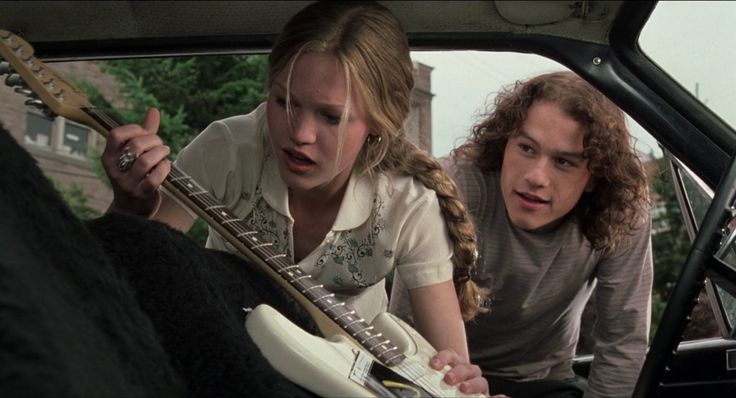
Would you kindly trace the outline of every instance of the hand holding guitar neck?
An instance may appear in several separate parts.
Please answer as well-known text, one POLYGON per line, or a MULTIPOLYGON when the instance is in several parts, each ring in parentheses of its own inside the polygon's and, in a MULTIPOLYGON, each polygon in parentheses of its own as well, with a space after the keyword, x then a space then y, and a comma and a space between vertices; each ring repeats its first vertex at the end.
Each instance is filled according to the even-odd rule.
POLYGON ((170 153, 170 148, 164 144, 156 133, 158 129, 160 116, 158 110, 152 108, 146 113, 143 125, 126 125, 115 128, 108 135, 105 149, 101 157, 102 163, 115 191, 114 200, 109 210, 142 215, 150 218, 157 211, 162 199, 158 190, 171 170, 171 162, 166 158, 170 153))
POLYGON ((150 110, 142 126, 122 126, 110 116, 92 106, 84 94, 36 58, 30 45, 9 32, 0 29, 0 55, 6 62, 0 63, 0 74, 9 74, 5 82, 17 92, 28 96, 27 105, 37 107, 49 116, 58 115, 90 127, 108 138, 109 155, 103 159, 113 171, 111 177, 134 189, 134 196, 114 205, 143 214, 153 212, 158 202, 156 188, 161 184, 183 204, 195 212, 246 256, 270 275, 311 314, 327 340, 304 332, 273 309, 264 305, 258 307, 248 316, 246 327, 250 335, 274 367, 296 383, 320 395, 329 396, 439 397, 468 396, 441 380, 449 367, 437 371, 429 367, 429 360, 437 352, 419 333, 389 313, 381 313, 370 326, 352 310, 280 253, 270 243, 262 241, 254 231, 190 177, 167 161, 168 149, 155 134, 158 126, 158 113, 150 110))

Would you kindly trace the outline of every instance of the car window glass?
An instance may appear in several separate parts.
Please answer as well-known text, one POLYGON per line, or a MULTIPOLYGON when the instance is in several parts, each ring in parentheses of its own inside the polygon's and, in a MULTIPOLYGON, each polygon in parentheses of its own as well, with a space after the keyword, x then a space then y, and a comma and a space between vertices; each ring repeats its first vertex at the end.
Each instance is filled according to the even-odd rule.
MULTIPOLYGON (((732 94, 736 78, 731 67, 736 59, 731 50, 736 43, 732 21, 736 20, 736 3, 712 1, 701 2, 691 1, 658 2, 639 37, 640 48, 655 63, 699 101, 719 115, 728 124, 736 127, 736 99, 732 94)), ((714 193, 688 169, 676 162, 677 172, 681 180, 685 206, 683 210, 691 219, 693 232, 699 228, 714 193)), ((736 298, 716 280, 709 280, 706 285, 708 292, 708 301, 725 332, 732 330, 736 313, 736 298)), ((736 267, 732 254, 729 266, 736 267)))
POLYGON ((733 330, 736 322, 736 297, 730 293, 725 289, 716 284, 716 290, 722 305, 723 309, 724 320, 726 323, 728 330, 733 330))
POLYGON ((733 29, 733 23, 736 19, 736 2, 720 1, 659 1, 640 35, 639 42, 642 51, 696 98, 711 109, 732 126, 736 126, 736 98, 733 94, 733 89, 736 84, 736 76, 733 72, 733 67, 736 56, 732 50, 736 47, 736 36, 733 29))
POLYGON ((691 210, 696 229, 700 227, 714 194, 712 189, 705 184, 702 180, 683 164, 676 163, 682 177, 683 186, 689 206, 691 210))
MULTIPOLYGON (((208 73, 218 77, 218 69, 212 66, 222 62, 232 62, 232 68, 244 68, 238 77, 246 77, 259 84, 251 84, 261 88, 264 78, 253 71, 261 71, 258 57, 246 58, 213 56, 200 58, 130 60, 125 63, 107 62, 84 62, 53 65, 66 74, 88 82, 96 89, 89 92, 93 103, 103 105, 103 96, 112 103, 122 103, 122 93, 134 93, 126 96, 127 104, 115 107, 121 115, 135 121, 152 97, 168 115, 164 121, 168 126, 161 131, 172 132, 165 139, 167 143, 176 142, 178 146, 183 145, 189 138, 175 136, 173 132, 180 131, 189 134, 204 127, 202 123, 189 123, 189 119, 198 120, 193 111, 195 107, 182 105, 182 98, 190 98, 192 92, 200 93, 206 89, 223 98, 228 92, 221 91, 232 87, 209 79, 198 89, 186 87, 197 82, 192 79, 160 79, 160 73, 179 73, 185 76, 196 76, 208 73), (144 92, 138 89, 138 79, 152 79, 146 86, 150 91, 144 92), (144 103, 133 106, 132 100, 145 99, 144 103), (78 76, 71 72, 80 70, 90 73, 78 76), (182 108, 188 111, 186 117, 178 113, 182 108), (169 80, 178 82, 172 87, 168 85, 169 80), (129 72, 135 72, 137 77, 132 78, 129 72), (172 69, 172 63, 180 66, 172 69)), ((541 73, 567 69, 558 63, 538 55, 502 52, 451 51, 447 52, 412 52, 413 60, 432 69, 429 75, 431 106, 431 154, 444 157, 453 148, 462 143, 470 132, 473 124, 478 122, 501 88, 521 79, 526 79, 541 73)), ((643 163, 655 165, 651 177, 662 174, 668 177, 666 169, 656 165, 663 155, 653 136, 628 117, 628 125, 635 141, 634 146, 641 154, 643 163)), ((654 331, 672 285, 669 277, 654 289, 652 327, 654 331)), ((664 256, 655 249, 655 274, 665 275, 663 269, 681 269, 682 263, 679 258, 670 255, 664 256), (670 262, 666 267, 656 263, 657 257, 670 262)), ((581 340, 582 345, 578 352, 583 354, 592 352, 591 328, 596 316, 585 311, 581 340)), ((98 141, 89 140, 85 146, 90 152, 100 152, 103 139, 98 141)), ((424 123, 424 116, 415 114, 409 121, 410 127, 424 123)), ((200 241, 206 233, 206 226, 192 229, 200 241)), ((221 117, 206 109, 202 118, 208 121, 221 117)), ((239 104, 237 111, 252 109, 252 105, 239 104)), ((30 132, 18 131, 21 137, 30 132)), ((261 98, 254 95, 254 104, 261 98)), ((233 97, 244 97, 241 92, 233 97)), ((214 110, 221 111, 223 107, 219 106, 214 110)))
MULTIPOLYGON (((726 226, 723 228, 722 233, 721 245, 716 253, 716 258, 723 264, 735 271, 736 271, 736 210, 736 203, 732 203, 731 208, 731 218, 726 226)), ((723 320, 726 325, 726 331, 734 338, 734 327, 736 324, 736 287, 733 283, 729 283, 724 280, 722 283, 728 283, 729 289, 724 287, 725 285, 716 283, 716 292, 718 295, 718 299, 722 306, 723 320)))
MULTIPOLYGON (((709 187, 689 169, 665 150, 665 157, 669 160, 668 165, 674 171, 669 176, 674 188, 680 192, 678 199, 678 211, 682 213, 681 218, 687 231, 687 240, 692 241, 695 237, 714 195, 713 190, 709 187)), ((685 341, 719 336, 724 329, 718 327, 720 323, 724 328, 727 316, 723 315, 724 304, 729 301, 733 302, 733 298, 727 297, 719 293, 718 283, 707 280, 690 315, 690 320, 682 336, 685 341)), ((681 256, 679 263, 675 271, 678 276, 685 261, 685 256, 681 256)), ((678 246, 674 244, 672 252, 678 246)), ((688 255, 683 251, 681 255, 688 255)))

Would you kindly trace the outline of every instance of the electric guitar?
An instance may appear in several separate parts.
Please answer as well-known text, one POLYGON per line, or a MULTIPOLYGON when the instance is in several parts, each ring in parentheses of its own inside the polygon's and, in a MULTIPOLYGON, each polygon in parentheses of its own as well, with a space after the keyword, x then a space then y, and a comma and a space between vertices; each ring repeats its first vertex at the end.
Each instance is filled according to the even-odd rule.
MULTIPOLYGON (((308 334, 266 304, 258 306, 247 316, 245 328, 270 364, 293 382, 321 396, 378 396, 383 397, 464 396, 459 390, 443 382, 442 378, 448 367, 439 372, 428 367, 429 360, 436 351, 428 342, 409 326, 391 314, 381 313, 370 326, 348 306, 286 258, 284 254, 277 252, 270 243, 263 241, 223 204, 173 164, 171 171, 161 186, 194 211, 253 262, 264 270, 307 310, 326 339, 308 334)), ((15 87, 15 91, 29 97, 26 104, 43 110, 49 116, 58 115, 90 127, 104 136, 120 124, 112 117, 89 103, 85 94, 60 76, 33 55, 33 49, 26 41, 7 31, 0 30, 0 55, 6 62, 0 63, 0 74, 8 74, 5 84, 15 87)))

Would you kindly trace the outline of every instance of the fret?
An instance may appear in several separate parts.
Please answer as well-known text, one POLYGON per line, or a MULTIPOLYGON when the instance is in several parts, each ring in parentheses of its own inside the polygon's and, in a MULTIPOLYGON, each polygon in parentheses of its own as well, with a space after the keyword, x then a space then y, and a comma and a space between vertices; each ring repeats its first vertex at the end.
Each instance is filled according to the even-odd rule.
POLYGON ((324 287, 324 285, 320 284, 315 284, 306 289, 301 292, 304 293, 305 293, 313 289, 320 289, 324 287))
MULTIPOLYGON (((360 344, 364 344, 369 340, 380 337, 383 334, 379 333, 375 335, 370 335, 364 339, 360 341, 360 344)), ((376 344, 376 346, 380 346, 380 344, 376 344)))
MULTIPOLYGON (((215 210, 216 209, 225 208, 225 206, 217 204, 215 204, 205 208, 204 210, 209 211, 215 210)), ((228 213, 224 212, 224 211, 220 214, 225 215, 228 213)))
POLYGON ((287 271, 291 269, 296 269, 300 270, 299 266, 297 265, 292 265, 287 267, 286 267, 278 271, 280 273, 284 271, 287 271))
MULTIPOLYGON (((374 333, 374 327, 368 324, 343 302, 334 298, 335 294, 330 292, 321 284, 317 284, 309 274, 304 273, 298 265, 286 261, 286 255, 276 251, 271 243, 263 242, 257 237, 258 232, 248 228, 243 221, 209 192, 176 166, 172 164, 170 173, 166 178, 168 182, 188 199, 191 203, 184 203, 191 207, 196 206, 212 217, 213 221, 223 227, 229 236, 244 244, 249 250, 289 283, 333 320, 348 334, 352 336, 378 359, 388 366, 393 366, 402 362, 405 357, 393 344, 380 333, 374 333), (377 340, 377 343, 370 343, 377 340)), ((82 108, 99 123, 110 129, 121 125, 105 113, 92 108, 82 108)))
POLYGON ((343 317, 347 317, 348 320, 352 320, 351 319, 350 317, 356 314, 356 312, 352 310, 351 310, 336 317, 335 320, 339 319, 343 317))
POLYGON ((254 246, 250 248, 253 250, 269 246, 271 246, 271 243, 262 243, 260 244, 254 245, 254 246))
POLYGON ((310 277, 312 276, 304 274, 306 275, 297 276, 299 277, 292 279, 291 278, 291 282, 295 283, 308 278, 312 278, 310 277))
POLYGON ((278 253, 264 259, 264 261, 269 262, 275 259, 280 258, 286 258, 286 255, 281 253, 278 253))
MULTIPOLYGON (((390 341, 387 339, 385 339, 378 344, 382 349, 387 350, 390 348, 390 341)), ((374 337, 378 337, 380 336, 376 336, 374 337)))
MULTIPOLYGON (((319 301, 324 299, 328 299, 334 297, 334 293, 328 293, 316 299, 315 301, 319 301)), ((329 301, 328 302, 329 304, 329 301)))
MULTIPOLYGON (((364 323, 365 323, 365 320, 362 318, 360 318, 356 320, 349 323, 345 325, 346 328, 351 326, 355 324, 364 323)), ((357 334, 366 329, 368 328, 364 328, 357 332, 355 333, 357 334)), ((372 328, 372 327, 373 326, 369 327, 372 328)))
POLYGON ((288 277, 292 278, 296 275, 299 275, 300 270, 297 269, 296 271, 287 271, 286 274, 288 277))

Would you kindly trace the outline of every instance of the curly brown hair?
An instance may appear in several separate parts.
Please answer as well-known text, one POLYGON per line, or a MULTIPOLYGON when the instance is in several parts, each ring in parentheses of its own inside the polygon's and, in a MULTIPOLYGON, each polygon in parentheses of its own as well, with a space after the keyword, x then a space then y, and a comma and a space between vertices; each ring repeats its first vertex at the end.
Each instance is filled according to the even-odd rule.
POLYGON ((564 112, 580 124, 585 131, 583 156, 588 160, 588 168, 595 185, 592 192, 584 193, 574 209, 584 234, 594 248, 604 250, 612 249, 643 222, 649 205, 649 198, 647 178, 641 163, 631 144, 631 137, 627 128, 623 112, 599 91, 573 72, 565 71, 543 74, 525 81, 520 81, 502 90, 481 122, 473 127, 471 135, 465 143, 451 152, 451 157, 470 159, 483 173, 501 169, 504 150, 509 137, 517 133, 527 117, 529 109, 535 101, 547 101, 559 105, 564 112))

